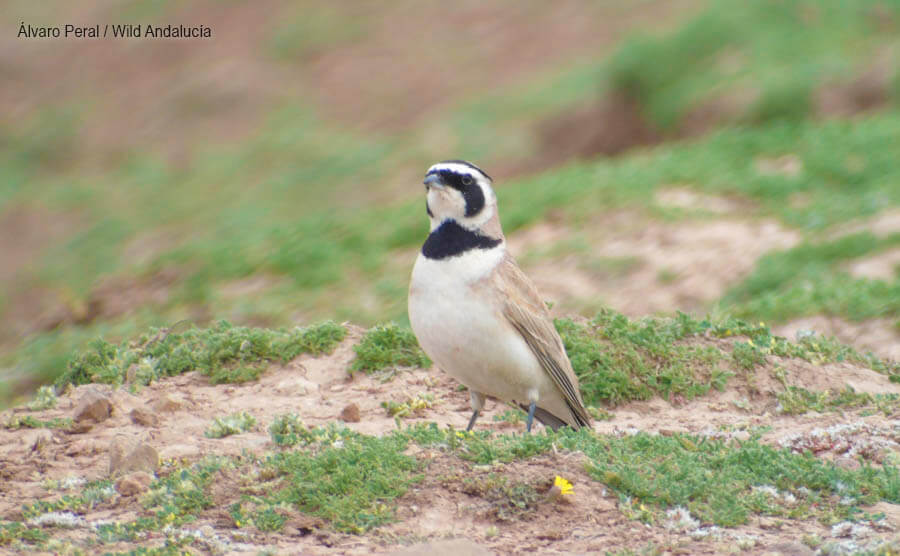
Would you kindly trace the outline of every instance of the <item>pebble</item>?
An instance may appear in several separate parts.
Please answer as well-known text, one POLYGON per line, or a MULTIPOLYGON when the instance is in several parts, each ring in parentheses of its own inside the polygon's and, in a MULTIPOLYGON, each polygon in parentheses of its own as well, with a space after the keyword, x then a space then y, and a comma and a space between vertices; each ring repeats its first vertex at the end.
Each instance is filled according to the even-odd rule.
POLYGON ((116 481, 115 486, 116 490, 120 495, 128 497, 143 493, 147 491, 154 477, 148 473, 143 471, 139 471, 123 477, 116 481))
POLYGON ((357 423, 361 421, 360 413, 360 409, 356 403, 351 403, 344 407, 340 414, 340 418, 345 422, 357 423))
POLYGON ((146 407, 135 407, 130 413, 131 420, 136 424, 148 427, 156 427, 159 423, 159 416, 146 407))

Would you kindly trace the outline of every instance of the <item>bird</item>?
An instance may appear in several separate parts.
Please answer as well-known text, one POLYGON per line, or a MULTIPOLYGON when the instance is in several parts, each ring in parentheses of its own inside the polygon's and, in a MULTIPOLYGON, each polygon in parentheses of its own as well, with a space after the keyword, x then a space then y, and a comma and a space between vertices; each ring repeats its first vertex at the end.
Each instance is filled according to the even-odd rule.
POLYGON ((412 272, 408 295, 408 314, 411 327, 422 349, 439 367, 469 389, 472 412, 466 431, 472 429, 488 397, 515 404, 528 412, 526 428, 530 434, 534 418, 553 430, 566 426, 574 428, 591 427, 592 420, 583 403, 578 380, 549 312, 532 281, 525 275, 509 252, 501 225, 492 178, 475 164, 461 160, 447 160, 432 165, 425 174, 426 210, 430 223, 430 231, 416 259, 412 272))

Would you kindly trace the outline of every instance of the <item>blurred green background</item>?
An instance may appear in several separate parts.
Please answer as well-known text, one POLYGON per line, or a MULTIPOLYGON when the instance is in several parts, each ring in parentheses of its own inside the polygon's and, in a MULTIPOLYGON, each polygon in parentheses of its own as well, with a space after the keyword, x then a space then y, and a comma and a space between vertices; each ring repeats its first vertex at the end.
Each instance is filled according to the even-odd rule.
POLYGON ((392 320, 405 324, 407 277, 427 229, 419 179, 431 163, 448 158, 470 158, 494 176, 510 247, 558 313, 591 315, 606 305, 634 316, 679 311, 724 313, 770 324, 785 335, 812 328, 885 357, 900 358, 900 0, 700 0, 460 2, 451 8, 433 1, 360 2, 36 2, 13 0, 6 2, 0 56, 0 406, 61 374, 72 354, 97 335, 118 342, 146 329, 186 320, 200 326, 218 319, 275 328, 333 318, 365 325, 392 320), (20 22, 36 25, 117 23, 206 25, 213 30, 211 39, 30 39, 15 37, 20 22))

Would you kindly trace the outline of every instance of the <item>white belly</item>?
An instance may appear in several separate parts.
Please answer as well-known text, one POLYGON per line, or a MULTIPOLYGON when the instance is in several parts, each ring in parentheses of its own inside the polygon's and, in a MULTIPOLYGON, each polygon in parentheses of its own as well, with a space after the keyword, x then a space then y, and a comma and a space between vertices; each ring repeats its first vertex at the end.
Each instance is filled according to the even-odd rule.
POLYGON ((471 389, 502 400, 528 403, 549 395, 556 388, 523 339, 499 313, 497 300, 473 295, 472 284, 484 278, 502 258, 504 252, 500 248, 489 250, 476 250, 450 260, 434 261, 420 255, 413 270, 408 306, 411 325, 423 349, 439 367, 471 389))

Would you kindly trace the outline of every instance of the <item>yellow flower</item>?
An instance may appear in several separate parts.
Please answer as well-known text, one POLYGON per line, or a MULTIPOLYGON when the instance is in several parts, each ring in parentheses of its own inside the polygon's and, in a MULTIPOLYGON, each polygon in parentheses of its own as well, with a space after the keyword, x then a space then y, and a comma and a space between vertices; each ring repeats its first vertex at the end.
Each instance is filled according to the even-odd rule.
POLYGON ((567 480, 557 475, 554 481, 554 486, 560 490, 560 495, 571 495, 573 492, 573 485, 567 480))
POLYGON ((240 528, 241 526, 241 522, 238 520, 236 520, 235 523, 236 527, 240 528))

